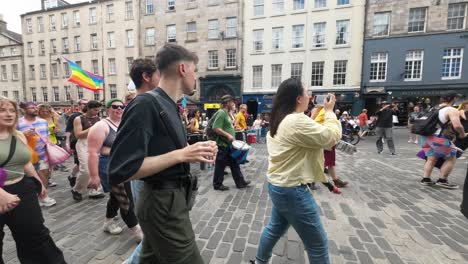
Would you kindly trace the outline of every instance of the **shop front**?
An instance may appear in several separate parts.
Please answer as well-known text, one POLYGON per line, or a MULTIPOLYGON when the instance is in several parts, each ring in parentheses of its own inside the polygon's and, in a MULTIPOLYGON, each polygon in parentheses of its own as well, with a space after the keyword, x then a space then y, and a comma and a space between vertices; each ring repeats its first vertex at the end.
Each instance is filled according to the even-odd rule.
POLYGON ((272 108, 273 102, 275 95, 274 93, 263 93, 259 94, 244 94, 242 97, 242 102, 247 105, 249 114, 251 114, 255 117, 258 114, 270 113, 272 108))

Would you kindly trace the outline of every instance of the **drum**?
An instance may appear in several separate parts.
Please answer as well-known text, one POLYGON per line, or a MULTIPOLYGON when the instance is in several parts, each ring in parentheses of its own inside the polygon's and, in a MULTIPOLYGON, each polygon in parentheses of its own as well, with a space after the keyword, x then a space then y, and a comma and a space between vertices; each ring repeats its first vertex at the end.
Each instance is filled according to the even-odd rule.
POLYGON ((252 144, 257 142, 256 135, 255 133, 248 133, 247 136, 247 142, 248 144, 252 144))
POLYGON ((230 147, 230 156, 239 164, 244 164, 247 159, 247 156, 250 149, 250 147, 246 142, 238 140, 234 140, 236 141, 233 141, 230 147))

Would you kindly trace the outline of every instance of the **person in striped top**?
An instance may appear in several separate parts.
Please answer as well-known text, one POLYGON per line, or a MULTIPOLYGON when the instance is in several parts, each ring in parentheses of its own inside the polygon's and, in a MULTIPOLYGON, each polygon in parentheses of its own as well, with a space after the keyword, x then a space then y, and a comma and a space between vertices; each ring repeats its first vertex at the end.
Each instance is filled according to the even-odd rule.
MULTIPOLYGON (((49 139, 49 130, 47 121, 38 117, 38 106, 33 102, 20 103, 20 106, 24 112, 24 116, 19 119, 17 129, 23 133, 26 137, 28 144, 34 152, 32 160, 34 166, 44 186, 48 186, 50 174, 48 159, 46 151, 46 143, 40 138, 49 139)), ((56 201, 48 196, 38 201, 41 206, 48 207, 55 205, 56 201)))

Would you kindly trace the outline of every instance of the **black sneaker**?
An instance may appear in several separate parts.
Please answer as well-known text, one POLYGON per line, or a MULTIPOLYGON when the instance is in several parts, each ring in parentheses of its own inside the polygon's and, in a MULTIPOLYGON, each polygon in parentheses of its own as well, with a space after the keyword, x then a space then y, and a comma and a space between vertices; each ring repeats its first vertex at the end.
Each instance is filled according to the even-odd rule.
POLYGON ((225 191, 229 190, 229 187, 222 185, 218 186, 214 186, 214 190, 225 191))
POLYGON ((72 194, 74 200, 80 202, 78 201, 82 201, 82 199, 83 199, 81 194, 80 193, 75 191, 73 189, 71 190, 72 194))
POLYGON ((74 177, 71 175, 69 175, 68 178, 69 183, 71 188, 73 188, 75 185, 76 181, 76 177, 74 177))
POLYGON ((244 184, 237 186, 238 189, 242 189, 248 187, 251 182, 250 180, 246 180, 244 183, 244 184))
POLYGON ((458 189, 459 187, 458 185, 449 183, 446 179, 441 179, 439 178, 435 184, 437 186, 442 188, 451 189, 458 189))
POLYGON ((423 177, 421 181, 420 180, 420 184, 426 186, 430 186, 434 185, 434 183, 431 179, 427 177, 423 177))

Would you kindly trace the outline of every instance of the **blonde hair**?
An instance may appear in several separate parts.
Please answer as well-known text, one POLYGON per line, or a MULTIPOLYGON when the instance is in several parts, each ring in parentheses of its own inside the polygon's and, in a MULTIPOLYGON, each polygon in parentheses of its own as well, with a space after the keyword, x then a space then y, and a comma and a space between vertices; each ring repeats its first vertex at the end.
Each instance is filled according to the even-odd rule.
POLYGON ((123 101, 127 104, 136 97, 136 91, 132 90, 128 90, 125 94, 123 101), (133 98, 131 99, 128 98, 133 98))
POLYGON ((7 129, 10 134, 11 134, 15 135, 19 133, 16 129, 19 117, 19 113, 18 106, 16 102, 6 97, 0 96, 0 107, 1 109, 4 105, 9 103, 14 107, 16 115, 14 125, 8 128, 7 129))
POLYGON ((464 107, 468 105, 468 100, 463 101, 460 105, 459 104, 458 110, 463 110, 464 107))

